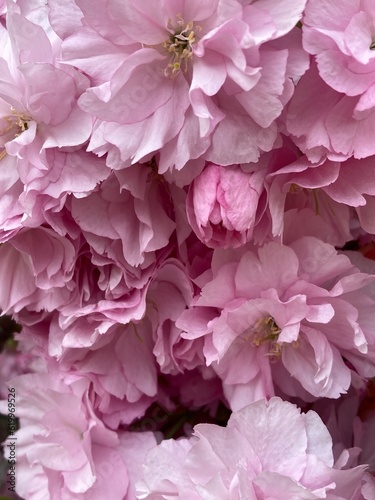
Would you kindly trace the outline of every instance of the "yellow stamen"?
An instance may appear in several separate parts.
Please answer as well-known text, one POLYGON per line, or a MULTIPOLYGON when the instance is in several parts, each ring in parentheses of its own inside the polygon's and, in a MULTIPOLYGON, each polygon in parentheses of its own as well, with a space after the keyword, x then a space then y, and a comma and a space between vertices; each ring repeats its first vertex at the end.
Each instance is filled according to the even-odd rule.
POLYGON ((168 20, 167 28, 170 33, 169 39, 163 43, 163 46, 170 55, 170 61, 164 71, 164 75, 173 77, 178 74, 180 70, 187 71, 188 61, 193 57, 193 45, 196 39, 194 34, 201 29, 198 25, 193 31, 193 22, 191 21, 186 24, 181 14, 177 14, 176 19, 177 26, 174 26, 171 19, 168 20))
POLYGON ((258 347, 263 344, 268 343, 270 348, 269 350, 269 354, 275 356, 280 356, 281 352, 282 344, 278 343, 278 337, 281 331, 281 330, 273 318, 269 316, 263 319, 257 320, 259 321, 255 324, 254 331, 255 335, 253 339, 253 344, 258 347))
POLYGON ((20 135, 28 129, 28 122, 32 119, 28 115, 19 112, 12 107, 10 108, 11 114, 0 118, 7 124, 0 130, 0 141, 3 143, 0 147, 0 161, 5 157, 7 153, 4 145, 8 142, 12 140, 20 135))
MULTIPOLYGON (((243 338, 247 341, 252 337, 252 343, 257 347, 266 344, 268 348, 268 353, 265 355, 269 356, 271 361, 275 360, 281 356, 282 350, 285 346, 285 342, 279 342, 279 337, 281 330, 272 316, 267 316, 269 317, 259 319, 251 330, 247 331, 247 335, 243 338)), ((291 342, 292 347, 295 349, 299 348, 300 344, 299 339, 291 342)))

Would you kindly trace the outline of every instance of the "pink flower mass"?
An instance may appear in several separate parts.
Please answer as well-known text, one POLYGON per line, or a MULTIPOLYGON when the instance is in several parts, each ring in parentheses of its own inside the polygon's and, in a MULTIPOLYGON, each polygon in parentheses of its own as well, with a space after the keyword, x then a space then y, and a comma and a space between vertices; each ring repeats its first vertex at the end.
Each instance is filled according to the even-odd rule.
POLYGON ((232 409, 237 409, 259 398, 274 396, 275 385, 291 396, 299 395, 304 398, 305 391, 316 397, 337 397, 348 389, 351 381, 350 370, 342 358, 348 359, 363 377, 374 377, 375 339, 371 325, 361 324, 361 318, 367 317, 366 308, 373 310, 374 304, 367 294, 361 298, 365 286, 372 287, 373 277, 359 272, 345 255, 338 255, 333 247, 312 237, 304 237, 287 246, 272 242, 265 245, 256 252, 249 251, 230 261, 222 254, 213 255, 213 278, 205 284, 200 295, 191 308, 183 312, 176 324, 186 332, 181 335, 191 340, 204 336, 203 350, 207 364, 212 365, 223 381, 224 390, 232 409), (363 352, 370 363, 359 361, 363 352), (357 309, 352 301, 353 297, 358 308, 362 304, 364 310, 357 309), (304 391, 298 390, 301 385, 304 391))
POLYGON ((375 110, 375 3, 365 0, 0 0, 0 443, 0 498, 34 500, 169 500, 298 500, 302 499, 375 500, 375 110))
POLYGON ((144 469, 144 480, 137 485, 140 499, 166 498, 176 496, 181 499, 220 498, 246 498, 250 500, 264 498, 286 499, 348 498, 358 498, 364 471, 363 466, 342 470, 334 464, 330 435, 317 414, 311 411, 302 415, 294 405, 273 397, 268 403, 260 400, 231 415, 226 428, 207 424, 197 425, 190 441, 165 441, 148 452, 144 469), (174 468, 173 478, 168 472, 174 468), (228 454, 228 442, 232 448, 228 454))

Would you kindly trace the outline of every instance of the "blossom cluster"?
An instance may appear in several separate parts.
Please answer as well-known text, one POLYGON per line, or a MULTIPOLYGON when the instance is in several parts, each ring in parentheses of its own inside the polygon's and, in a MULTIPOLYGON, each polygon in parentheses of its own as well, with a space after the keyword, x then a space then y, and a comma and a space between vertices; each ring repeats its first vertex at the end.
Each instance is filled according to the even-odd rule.
MULTIPOLYGON (((6 346, 0 356, 0 382, 15 389, 18 420, 16 494, 29 500, 240 499, 292 499, 370 500, 375 498, 375 449, 370 440, 375 431, 374 379, 375 374, 375 3, 367 0, 0 0, 0 310, 23 328, 16 336, 17 352, 6 346)), ((0 412, 7 413, 6 400, 0 402, 0 412)))

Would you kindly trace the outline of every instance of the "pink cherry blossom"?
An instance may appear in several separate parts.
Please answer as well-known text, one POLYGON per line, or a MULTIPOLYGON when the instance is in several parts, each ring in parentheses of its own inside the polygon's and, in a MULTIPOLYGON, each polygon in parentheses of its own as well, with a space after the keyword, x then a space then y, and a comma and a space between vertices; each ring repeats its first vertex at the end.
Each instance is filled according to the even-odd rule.
POLYGON ((323 80, 336 91, 349 96, 363 96, 363 101, 370 102, 375 82, 374 24, 375 22, 375 11, 373 3, 369 0, 355 0, 351 2, 347 1, 337 4, 324 0, 308 0, 304 13, 303 22, 303 40, 304 48, 311 54, 315 55, 319 73, 323 80))
POLYGON ((99 17, 92 17, 92 4, 82 0, 78 4, 82 14, 83 27, 63 30, 58 20, 59 4, 54 1, 51 22, 64 38, 62 49, 64 61, 82 69, 92 78, 94 85, 80 97, 79 103, 83 109, 99 118, 90 141, 90 150, 100 155, 107 153, 108 166, 118 169, 141 160, 151 153, 166 147, 161 156, 160 172, 164 172, 175 167, 178 171, 190 160, 196 160, 204 153, 208 161, 228 165, 237 162, 237 157, 229 159, 221 141, 235 139, 238 162, 256 160, 261 151, 269 151, 277 139, 277 127, 275 121, 293 92, 292 78, 301 76, 308 67, 308 60, 301 48, 300 33, 291 31, 300 18, 306 0, 295 1, 291 10, 285 2, 260 0, 254 4, 243 6, 236 0, 170 3, 162 0, 140 6, 133 1, 121 3, 116 0, 98 1, 95 8, 103 14, 99 17), (282 38, 280 49, 270 42, 282 38), (225 44, 220 43, 223 38, 229 41, 225 44))
POLYGON ((255 226, 259 198, 262 191, 262 184, 265 174, 264 170, 258 170, 248 173, 241 169, 239 165, 224 167, 209 163, 198 177, 192 183, 189 188, 189 194, 187 200, 187 213, 189 221, 198 238, 210 247, 237 247, 243 245, 250 240, 255 226))
POLYGON ((50 229, 42 227, 33 229, 25 229, 12 238, 11 242, 6 243, 0 247, 0 272, 2 284, 0 295, 0 306, 3 312, 16 313, 25 307, 35 310, 53 310, 64 304, 69 298, 72 288, 67 284, 71 281, 76 261, 76 252, 73 244, 68 240, 60 236, 50 229))
POLYGON ((374 154, 374 148, 368 134, 372 130, 375 118, 374 111, 375 67, 374 34, 375 10, 371 1, 363 0, 347 1, 337 4, 324 0, 308 0, 303 19, 303 39, 304 49, 315 56, 317 69, 312 69, 300 83, 295 97, 292 101, 287 124, 290 132, 298 138, 297 142, 311 159, 325 153, 331 159, 347 158, 351 156, 360 159, 374 154), (298 112, 305 98, 309 102, 315 102, 316 106, 309 106, 306 115, 298 117, 298 112), (320 116, 316 122, 313 116, 317 111, 320 116))
POLYGON ((153 344, 151 324, 145 319, 137 324, 133 323, 129 325, 118 325, 112 328, 99 338, 93 347, 59 347, 59 341, 62 335, 56 324, 51 325, 49 336, 49 345, 44 347, 43 355, 51 373, 55 371, 64 373, 66 377, 77 372, 92 382, 91 390, 93 405, 103 422, 112 429, 117 429, 120 424, 130 424, 134 419, 142 417, 150 404, 155 400, 158 388, 157 383, 157 364, 152 352, 153 344))
POLYGON ((3 282, 0 304, 2 310, 11 314, 22 314, 41 311, 58 312, 51 325, 55 325, 58 333, 60 350, 66 347, 78 347, 91 346, 104 333, 119 322, 125 324, 133 320, 140 320, 144 315, 146 306, 145 297, 147 286, 157 261, 154 259, 142 270, 129 266, 124 269, 106 258, 91 252, 84 240, 74 240, 57 234, 51 229, 42 227, 24 230, 0 247, 0 272, 3 282))
MULTIPOLYGON (((126 444, 126 438, 122 444, 117 433, 106 428, 94 412, 91 404, 87 380, 77 378, 73 379, 67 384, 46 374, 39 373, 21 376, 11 381, 17 392, 17 415, 20 419, 21 429, 16 433, 17 443, 17 478, 16 489, 18 494, 27 499, 60 498, 100 499, 109 494, 111 498, 120 500, 132 498, 127 495, 129 478, 123 454, 128 454, 130 450, 122 447, 126 444)), ((155 443, 153 436, 148 434, 149 444, 143 447, 143 453, 155 443)), ((136 445, 131 453, 139 454, 136 445)))
POLYGON ((373 210, 375 189, 371 181, 375 173, 373 159, 369 158, 358 160, 352 158, 342 162, 335 162, 328 160, 313 164, 303 155, 286 165, 270 173, 266 179, 269 192, 269 208, 272 221, 272 232, 274 236, 283 234, 284 211, 299 207, 312 208, 322 221, 328 223, 331 227, 329 242, 335 245, 344 245, 346 241, 351 240, 349 213, 348 207, 354 207, 358 215, 363 228, 367 231, 374 233, 375 229, 373 218, 373 210))
POLYGON ((327 158, 334 161, 343 161, 353 156, 358 159, 366 158, 375 154, 375 150, 371 132, 375 123, 375 116, 371 109, 372 104, 369 99, 360 98, 339 93, 327 85, 320 76, 314 62, 310 68, 297 84, 294 94, 288 106, 286 117, 286 128, 296 144, 307 156, 312 163, 327 158), (316 104, 311 106, 312 101, 316 104))
POLYGON ((350 224, 350 212, 347 205, 355 206, 366 228, 371 228, 372 189, 370 180, 372 169, 371 160, 353 161, 342 163, 328 161, 315 164, 308 161, 288 138, 284 138, 283 146, 263 155, 258 162, 228 167, 222 167, 208 163, 203 172, 196 177, 190 185, 187 200, 187 213, 189 221, 196 235, 209 247, 235 247, 253 241, 259 244, 276 237, 281 237, 285 242, 287 237, 284 231, 285 224, 290 220, 295 232, 299 227, 299 236, 309 235, 315 236, 334 245, 341 246, 352 239, 350 224))
POLYGON ((159 186, 157 180, 152 179, 153 175, 150 167, 137 165, 127 169, 126 174, 119 172, 117 176, 113 174, 103 182, 98 190, 85 198, 72 198, 71 203, 72 218, 76 221, 94 252, 105 255, 114 262, 124 265, 147 267, 154 259, 155 252, 167 246, 175 225, 167 215, 168 205, 164 199, 164 194, 168 195, 159 186))
POLYGON ((110 171, 103 160, 81 149, 64 153, 60 148, 52 148, 45 152, 48 168, 41 173, 39 169, 35 168, 27 161, 18 160, 18 170, 20 178, 18 185, 23 185, 23 192, 19 196, 18 201, 25 213, 23 217, 23 225, 33 227, 46 222, 52 225, 55 219, 62 219, 62 210, 70 194, 75 198, 81 198, 93 192, 99 183, 109 177, 110 171))
POLYGON ((334 466, 331 437, 316 412, 301 413, 296 406, 277 398, 273 398, 267 403, 262 399, 232 414, 226 428, 210 424, 198 424, 194 430, 194 437, 190 440, 166 441, 149 451, 146 457, 143 479, 137 485, 137 498, 150 500, 170 496, 177 496, 182 499, 220 498, 225 499, 244 498, 248 499, 269 498, 280 500, 325 498, 354 500, 360 498, 361 481, 366 467, 362 466, 338 471, 334 466))
POLYGON ((148 281, 156 264, 154 260, 144 272, 137 272, 137 269, 132 268, 127 272, 122 271, 117 265, 111 264, 99 267, 96 263, 102 261, 101 257, 92 256, 91 252, 84 246, 81 250, 70 285, 72 289, 68 300, 59 307, 59 313, 53 324, 59 340, 59 348, 70 347, 90 347, 105 333, 119 323, 126 324, 132 321, 138 321, 143 317, 146 309, 146 294, 148 281))
POLYGON ((57 148, 77 147, 87 141, 92 130, 92 117, 81 110, 77 105, 78 98, 89 84, 88 79, 74 68, 60 66, 56 61, 57 49, 54 36, 50 40, 47 34, 48 22, 45 27, 40 19, 46 19, 45 6, 37 5, 31 8, 30 18, 36 17, 36 24, 23 15, 20 5, 8 1, 7 30, 0 25, 2 48, 0 56, 1 75, 0 120, 1 206, 2 241, 8 239, 22 227, 27 219, 30 225, 37 225, 44 221, 43 210, 60 210, 66 189, 81 195, 94 189, 97 183, 109 174, 109 170, 90 155, 66 159, 66 155, 55 152, 57 148), (88 176, 87 167, 79 176, 73 177, 71 166, 82 160, 88 164, 92 162, 92 178, 88 176), (48 194, 43 201, 34 199, 37 194, 48 194), (59 176, 61 180, 60 184, 56 182, 59 176))
POLYGON ((358 271, 346 256, 338 254, 332 246, 312 237, 303 237, 286 246, 272 242, 257 250, 245 250, 227 255, 217 250, 213 256, 212 277, 206 276, 206 283, 193 305, 177 320, 177 326, 184 330, 183 337, 191 340, 204 338, 204 353, 207 365, 212 365, 223 381, 225 395, 234 411, 261 397, 271 397, 274 393, 274 383, 289 395, 298 395, 303 399, 311 395, 337 398, 348 389, 351 380, 349 367, 345 363, 342 356, 349 360, 361 376, 372 377, 375 341, 372 328, 368 320, 374 301, 366 293, 366 289, 373 281, 373 276, 358 271))

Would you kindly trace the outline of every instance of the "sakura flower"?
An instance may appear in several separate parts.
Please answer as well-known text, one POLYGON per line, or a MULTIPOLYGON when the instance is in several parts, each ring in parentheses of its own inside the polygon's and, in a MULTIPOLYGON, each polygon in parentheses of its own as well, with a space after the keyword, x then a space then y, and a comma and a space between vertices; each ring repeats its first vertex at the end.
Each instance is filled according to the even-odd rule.
POLYGON ((368 474, 367 473, 363 480, 364 483, 361 490, 362 495, 365 500, 371 500, 375 494, 375 481, 374 477, 368 474))
MULTIPOLYGON (((115 321, 110 321, 109 316, 114 319, 114 310, 102 311, 102 317, 93 311, 87 311, 86 315, 79 318, 80 311, 75 303, 76 309, 71 322, 66 321, 67 310, 72 310, 72 305, 61 305, 58 313, 53 313, 49 320, 40 318, 45 323, 49 321, 45 331, 38 333, 39 325, 29 327, 26 314, 22 310, 19 317, 25 326, 19 341, 23 350, 38 350, 40 356, 44 358, 50 372, 70 374, 77 372, 92 382, 92 393, 95 397, 94 407, 98 409, 104 422, 111 428, 117 428, 120 423, 129 424, 136 418, 142 417, 148 406, 155 400, 158 391, 157 374, 159 370, 167 374, 174 374, 204 364, 201 345, 181 338, 181 332, 173 323, 190 302, 192 297, 192 285, 181 264, 175 259, 167 259, 156 271, 150 284, 146 287, 145 308, 142 317, 122 325, 115 321)), ((118 306, 124 304, 119 297, 118 306)))
POLYGON ((288 106, 286 117, 286 127, 293 140, 312 162, 318 162, 327 158, 334 161, 342 161, 354 156, 357 160, 375 155, 375 149, 373 144, 371 132, 375 119, 370 98, 364 99, 339 93, 327 85, 320 76, 314 62, 310 68, 297 84, 294 94, 288 106), (315 105, 311 106, 312 101, 315 105))
POLYGON ((227 254, 215 250, 212 267, 212 278, 206 273, 206 283, 190 309, 183 312, 176 325, 186 332, 181 335, 189 340, 205 338, 203 350, 207 365, 211 365, 223 380, 224 393, 234 411, 257 399, 274 395, 274 383, 287 394, 309 400, 311 396, 337 398, 348 389, 351 381, 350 370, 343 358, 347 359, 362 377, 369 377, 374 375, 375 342, 371 320, 374 308, 372 293, 367 295, 375 277, 358 271, 345 255, 338 255, 333 247, 313 237, 303 237, 286 246, 271 242, 256 250, 243 250, 227 254))
MULTIPOLYGON (((17 446, 17 471, 16 492, 25 499, 66 498, 89 499, 99 499, 109 494, 111 498, 120 500, 133 498, 128 494, 129 478, 126 462, 123 455, 130 453, 130 449, 125 448, 127 441, 125 437, 121 442, 118 435, 104 426, 93 410, 89 395, 89 385, 84 379, 74 378, 67 384, 56 378, 43 373, 22 375, 11 382, 16 389, 17 399, 17 415, 20 419, 21 428, 16 432, 17 446)), ((143 445, 139 450, 135 445, 130 454, 143 460, 142 455, 155 444, 154 436, 146 434, 136 442, 143 445)), ((2 411, 6 407, 2 403, 2 411)), ((137 467, 133 465, 135 472, 137 467)))
POLYGON ((260 244, 275 237, 288 238, 284 230, 291 223, 300 236, 308 235, 315 236, 334 245, 342 246, 351 239, 349 204, 356 206, 366 227, 371 228, 371 218, 372 196, 365 195, 372 192, 370 179, 373 168, 371 162, 366 160, 358 161, 352 160, 342 165, 330 161, 313 164, 307 160, 290 140, 284 137, 282 146, 262 155, 258 162, 224 167, 208 163, 203 172, 196 177, 190 185, 187 200, 187 211, 188 219, 195 233, 206 245, 216 248, 238 247, 250 241, 260 244), (353 187, 349 193, 349 182, 353 187))
MULTIPOLYGON (((0 308, 18 314, 25 307, 29 312, 43 309, 50 312, 58 309, 57 330, 62 348, 68 347, 91 346, 97 338, 119 322, 123 324, 142 319, 146 309, 145 294, 155 267, 166 258, 173 245, 170 241, 174 228, 174 202, 165 181, 160 181, 149 165, 135 165, 128 168, 125 175, 121 172, 113 173, 92 193, 80 193, 79 189, 95 189, 96 175, 104 164, 103 160, 94 157, 91 173, 90 166, 80 167, 76 161, 90 154, 80 152, 64 153, 55 151, 53 169, 43 178, 29 185, 36 189, 23 194, 22 199, 32 202, 36 200, 38 209, 51 206, 50 198, 60 198, 59 205, 65 203, 60 211, 54 210, 44 213, 52 228, 24 230, 1 248, 4 266, 0 263, 0 272, 4 280, 3 290, 8 290, 0 299, 0 308), (70 172, 72 181, 81 181, 81 188, 76 187, 75 196, 66 191, 73 186, 69 181, 58 176, 62 169, 70 172), (21 272, 26 284, 16 290, 11 271, 19 277, 21 272), (63 259, 69 260, 69 270, 62 279, 59 266, 63 259), (49 280, 38 275, 50 260, 49 280), (80 168, 81 172, 75 176, 73 168, 80 168), (56 254, 50 253, 54 246, 56 254), (62 342, 62 331, 66 335, 62 342), (54 279, 55 272, 60 279, 54 279), (39 186, 46 189, 38 191, 39 186), (53 177, 54 183, 48 182, 53 177), (43 245, 38 240, 39 234, 43 245)), ((42 223, 41 215, 36 214, 35 219, 42 223)))
POLYGON ((54 381, 40 374, 29 374, 18 378, 19 417, 21 421, 22 429, 17 434, 19 454, 17 465, 25 472, 20 477, 17 489, 21 495, 30 498, 48 498, 49 489, 57 491, 57 487, 65 488, 73 494, 83 492, 91 487, 95 481, 95 477, 92 472, 91 453, 91 433, 96 434, 99 439, 98 445, 100 450, 100 439, 107 437, 111 448, 116 442, 116 436, 102 426, 85 412, 84 405, 82 401, 85 391, 84 385, 76 383, 73 387, 66 386, 59 381, 54 381), (64 443, 60 443, 63 429, 65 436, 64 443), (33 439, 33 435, 39 437, 38 446, 33 439), (34 462, 36 466, 32 468, 30 462, 34 462), (32 456, 28 455, 28 451, 32 451, 32 456), (89 428, 98 427, 93 431, 89 428), (48 471, 50 476, 48 481, 48 471))
POLYGON ((143 317, 146 307, 145 297, 150 278, 158 261, 155 256, 141 269, 111 261, 105 256, 92 252, 80 234, 77 239, 61 236, 49 228, 42 227, 23 230, 9 241, 0 247, 0 272, 3 282, 0 295, 0 309, 11 314, 27 315, 35 311, 57 312, 51 324, 58 336, 59 353, 64 347, 87 347, 93 345, 98 338, 119 322, 125 324, 143 317))
POLYGON ((136 165, 126 170, 126 175, 120 171, 117 176, 113 174, 103 182, 98 190, 90 195, 80 199, 76 197, 71 200, 71 210, 72 216, 81 229, 86 239, 95 252, 105 255, 114 262, 137 267, 141 266, 146 267, 151 263, 154 257, 155 251, 167 246, 175 225, 167 214, 169 207, 163 198, 164 194, 168 195, 153 177, 153 173, 150 167, 140 165, 136 165))
POLYGON ((65 347, 91 347, 104 334, 119 323, 126 324, 132 321, 138 321, 144 316, 146 308, 146 292, 150 277, 158 261, 154 259, 147 268, 141 271, 131 267, 126 272, 115 264, 108 264, 107 259, 104 266, 101 256, 93 256, 85 244, 80 252, 71 281, 63 291, 69 290, 69 297, 58 308, 58 316, 53 318, 51 325, 53 329, 54 344, 59 354, 65 347))
POLYGON ((87 196, 95 190, 98 184, 109 176, 110 170, 105 166, 105 161, 81 149, 69 152, 64 152, 57 148, 50 148, 45 155, 48 166, 47 170, 43 171, 43 175, 28 162, 18 161, 18 170, 23 188, 23 192, 18 196, 19 203, 25 211, 23 225, 34 227, 47 221, 51 226, 55 225, 54 229, 61 234, 65 234, 67 230, 59 220, 64 220, 63 213, 63 207, 71 195, 75 198, 81 198, 87 196))
POLYGON ((315 56, 317 68, 313 67, 299 83, 288 113, 287 126, 290 133, 296 138, 296 142, 312 161, 324 157, 340 160, 353 156, 358 159, 369 157, 375 153, 373 142, 370 137, 375 121, 374 107, 375 65, 374 41, 375 37, 375 12, 373 2, 366 0, 357 0, 353 2, 333 3, 326 0, 315 0, 307 2, 303 20, 303 39, 304 49, 315 56), (315 106, 305 106, 306 114, 297 116, 306 102, 315 102, 315 106), (319 116, 315 119, 317 111, 319 116))
POLYGON ((132 323, 128 325, 117 325, 111 328, 96 341, 94 345, 88 347, 77 345, 73 347, 66 347, 67 341, 63 339, 68 335, 61 330, 56 322, 52 323, 49 329, 48 340, 40 341, 33 333, 33 329, 28 328, 20 337, 22 349, 27 349, 27 336, 33 335, 34 349, 38 345, 50 373, 63 374, 66 378, 73 374, 78 373, 92 382, 91 394, 93 406, 99 413, 103 422, 112 429, 117 429, 120 424, 130 424, 134 419, 142 417, 150 404, 155 400, 158 388, 157 381, 157 364, 152 351, 154 345, 151 324, 146 318, 138 323, 132 323))
POLYGON ((4 244, 0 247, 0 274, 2 282, 0 297, 0 307, 4 313, 9 312, 13 314, 20 311, 23 307, 28 307, 33 310, 53 310, 66 302, 70 296, 71 290, 69 286, 74 270, 76 255, 75 246, 68 240, 60 236, 50 229, 42 227, 33 229, 25 229, 18 233, 11 241, 4 244))
MULTIPOLYGON (((58 175, 62 176, 66 186, 73 183, 69 169, 54 168, 54 156, 52 149, 81 146, 89 137, 92 130, 92 118, 81 110, 77 104, 78 97, 88 85, 88 79, 72 68, 61 69, 56 62, 56 49, 54 40, 50 40, 42 25, 43 14, 36 9, 39 14, 39 24, 35 24, 22 14, 17 3, 8 2, 7 30, 0 25, 2 48, 0 56, 1 75, 0 82, 1 91, 0 106, 0 139, 2 226, 5 240, 22 227, 25 219, 35 216, 34 225, 40 224, 40 206, 36 207, 37 202, 26 195, 40 185, 42 190, 55 181, 58 175), (27 200, 20 198, 23 193, 27 200)), ((92 190, 98 182, 109 174, 103 163, 100 165, 93 159, 93 175, 92 180, 85 179, 87 185, 77 187, 78 193, 92 190)), ((55 191, 54 203, 49 196, 50 208, 60 208, 61 201, 57 198, 64 195, 55 191)), ((89 155, 84 161, 90 161, 89 155)))
MULTIPOLYGON (((362 227, 369 232, 375 232, 373 217, 373 210, 375 189, 372 182, 375 171, 372 157, 359 160, 351 158, 343 162, 323 161, 313 164, 303 155, 288 164, 272 172, 267 176, 266 181, 269 192, 269 208, 272 221, 272 231, 274 236, 282 234, 283 228, 284 211, 294 208, 311 208, 319 215, 322 223, 326 222, 331 226, 329 243, 340 246, 351 239, 349 212, 348 207, 354 207, 358 215, 362 227)), ((294 216, 295 222, 298 223, 298 217, 294 216)), ((275 156, 279 152, 275 151, 275 156)))
POLYGON ((337 4, 324 0, 308 0, 304 13, 303 22, 303 43, 305 50, 314 55, 320 75, 325 82, 336 91, 349 96, 361 96, 362 103, 370 104, 373 87, 375 83, 375 55, 374 51, 375 27, 375 9, 371 0, 359 0, 337 4))
POLYGON ((194 231, 199 238, 210 247, 235 247, 243 245, 251 238, 256 219, 259 198, 262 191, 262 185, 265 173, 261 170, 249 173, 245 172, 237 165, 229 167, 222 167, 209 163, 202 172, 193 182, 190 186, 187 201, 187 213, 189 221, 194 231))
POLYGON ((348 500, 360 499, 361 480, 364 474, 365 466, 339 470, 335 468, 332 451, 332 441, 329 433, 317 414, 313 410, 303 415, 296 406, 273 397, 268 403, 262 399, 232 414, 226 428, 210 424, 200 424, 194 427, 194 437, 190 440, 166 441, 149 451, 146 457, 143 478, 137 485, 137 498, 149 500, 177 496, 182 499, 226 499, 245 498, 249 499, 272 498, 279 500, 327 498, 331 499, 344 498, 348 500))
POLYGON ((108 166, 118 169, 140 160, 166 146, 161 156, 160 172, 164 173, 175 165, 178 171, 190 160, 196 160, 205 153, 207 160, 222 164, 233 164, 237 158, 229 159, 222 141, 237 137, 237 153, 241 158, 239 162, 258 158, 261 151, 269 151, 277 139, 277 127, 275 121, 293 92, 292 78, 303 74, 308 66, 308 60, 301 49, 299 35, 296 31, 280 49, 270 44, 273 40, 288 36, 301 16, 306 0, 300 0, 291 8, 283 2, 270 2, 263 0, 244 6, 236 0, 168 3, 163 0, 140 5, 133 0, 123 3, 113 0, 106 2, 97 0, 95 12, 101 11, 102 17, 93 16, 92 3, 85 1, 75 2, 81 10, 82 27, 64 31, 57 20, 59 9, 55 0, 51 22, 64 38, 62 45, 63 60, 83 70, 93 79, 94 85, 83 94, 79 101, 81 108, 98 118, 89 146, 90 150, 100 155, 107 153, 108 166), (260 100, 264 105, 258 110, 260 100))
POLYGON ((170 241, 175 225, 172 219, 174 208, 168 188, 164 183, 155 178, 152 169, 147 165, 133 165, 124 172, 113 173, 105 180, 97 191, 84 198, 71 197, 69 205, 70 236, 79 246, 79 252, 70 286, 72 292, 68 301, 59 308, 58 335, 66 332, 62 343, 63 347, 75 347, 90 346, 104 333, 119 322, 123 324, 142 319, 146 310, 146 292, 155 269, 165 260, 173 245, 170 241))

